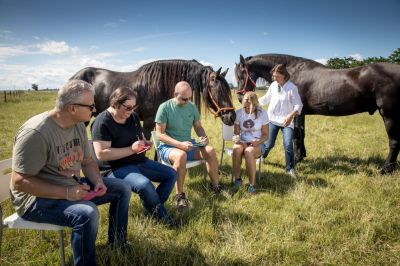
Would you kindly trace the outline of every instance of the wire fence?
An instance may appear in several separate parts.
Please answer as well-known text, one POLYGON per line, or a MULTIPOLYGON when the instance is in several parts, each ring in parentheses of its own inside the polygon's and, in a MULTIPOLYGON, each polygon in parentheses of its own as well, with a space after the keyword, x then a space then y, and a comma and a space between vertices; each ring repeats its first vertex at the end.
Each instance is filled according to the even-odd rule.
POLYGON ((0 103, 14 102, 15 100, 20 98, 24 93, 24 91, 22 90, 14 90, 12 91, 0 91, 1 95, 0 99, 0 103))

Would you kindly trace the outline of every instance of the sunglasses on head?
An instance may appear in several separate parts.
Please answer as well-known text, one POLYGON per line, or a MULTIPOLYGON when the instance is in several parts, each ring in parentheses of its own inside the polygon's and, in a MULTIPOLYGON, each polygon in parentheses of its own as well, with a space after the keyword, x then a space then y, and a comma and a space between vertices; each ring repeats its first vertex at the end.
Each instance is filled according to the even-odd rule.
POLYGON ((136 105, 132 106, 127 106, 123 104, 122 105, 125 109, 127 111, 131 111, 135 109, 136 107, 136 105))
POLYGON ((74 103, 73 105, 75 105, 89 108, 91 112, 92 110, 93 112, 94 107, 95 109, 95 104, 94 103, 90 105, 78 103, 74 103))

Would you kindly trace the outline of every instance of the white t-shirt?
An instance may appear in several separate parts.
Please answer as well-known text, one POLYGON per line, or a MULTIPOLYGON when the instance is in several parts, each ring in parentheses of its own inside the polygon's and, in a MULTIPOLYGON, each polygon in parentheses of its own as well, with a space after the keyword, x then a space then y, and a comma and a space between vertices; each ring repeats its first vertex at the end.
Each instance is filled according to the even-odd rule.
MULTIPOLYGON (((259 98, 259 102, 261 105, 265 105, 269 104, 267 113, 270 120, 275 125, 283 127, 284 121, 287 116, 294 110, 300 115, 303 105, 301 99, 299 95, 297 86, 290 81, 286 82, 283 87, 279 86, 278 82, 274 81, 270 86, 268 90, 265 95, 259 98)), ((293 120, 289 126, 289 127, 294 128, 293 120)))
POLYGON ((248 115, 243 108, 240 109, 236 111, 236 117, 235 124, 240 126, 240 138, 242 141, 249 142, 255 139, 260 139, 262 134, 261 129, 262 125, 267 125, 269 122, 268 115, 266 111, 262 109, 258 109, 258 116, 256 119, 254 113, 248 115))

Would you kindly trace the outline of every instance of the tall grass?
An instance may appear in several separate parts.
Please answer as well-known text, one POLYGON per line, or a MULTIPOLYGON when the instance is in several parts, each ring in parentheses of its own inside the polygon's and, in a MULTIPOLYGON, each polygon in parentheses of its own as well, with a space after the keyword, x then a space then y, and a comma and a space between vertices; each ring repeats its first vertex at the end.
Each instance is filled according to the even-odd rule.
MULTIPOLYGON (((100 227, 97 242, 98 265, 396 265, 400 265, 400 183, 399 172, 382 177, 377 173, 389 151, 382 120, 378 115, 361 114, 345 117, 308 116, 306 137, 307 159, 296 166, 299 178, 296 182, 284 173, 284 155, 281 135, 263 166, 261 178, 257 182, 257 196, 249 196, 243 186, 236 194, 230 187, 230 176, 222 176, 222 182, 229 189, 220 197, 215 197, 202 177, 202 167, 190 171, 185 186, 191 205, 189 211, 183 214, 178 214, 170 199, 167 207, 180 224, 179 229, 171 230, 144 216, 138 196, 134 195, 130 206, 128 240, 134 247, 125 254, 107 247, 107 206, 100 207, 101 213, 100 227)), ((38 232, 5 230, 0 265, 55 265, 59 264, 57 234, 47 233, 49 241, 41 241, 38 232)), ((17 127, 30 116, 53 106, 55 95, 46 95, 38 101, 25 101, 8 107, 0 106, 1 122, 8 129, 2 135, 2 158, 11 157, 11 141, 17 127), (4 117, 13 117, 4 123, 4 117), (28 105, 30 110, 24 111, 28 105)), ((219 156, 221 147, 220 139, 221 121, 206 113, 201 120, 219 156)), ((231 173, 231 163, 228 157, 222 167, 224 172, 231 173)), ((70 243, 68 239, 66 248, 68 264, 72 262, 70 243)), ((6 207, 8 214, 13 211, 8 202, 6 207)), ((153 151, 148 155, 152 159, 153 151)))

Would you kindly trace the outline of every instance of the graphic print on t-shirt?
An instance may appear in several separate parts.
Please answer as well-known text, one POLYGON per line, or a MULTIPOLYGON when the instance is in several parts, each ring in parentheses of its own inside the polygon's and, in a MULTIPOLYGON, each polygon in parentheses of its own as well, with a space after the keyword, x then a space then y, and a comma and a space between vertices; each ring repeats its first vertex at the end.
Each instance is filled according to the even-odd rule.
POLYGON ((243 130, 242 128, 243 133, 241 133, 245 136, 247 135, 252 136, 252 131, 256 130, 254 129, 255 123, 252 119, 248 119, 244 121, 243 122, 243 130))
POLYGON ((59 169, 64 175, 69 176, 70 176, 70 171, 75 169, 71 169, 71 168, 75 168, 79 169, 79 167, 74 167, 78 163, 82 162, 84 154, 82 149, 81 140, 78 138, 72 140, 65 143, 66 144, 56 146, 56 150, 58 158, 59 164, 59 169))

